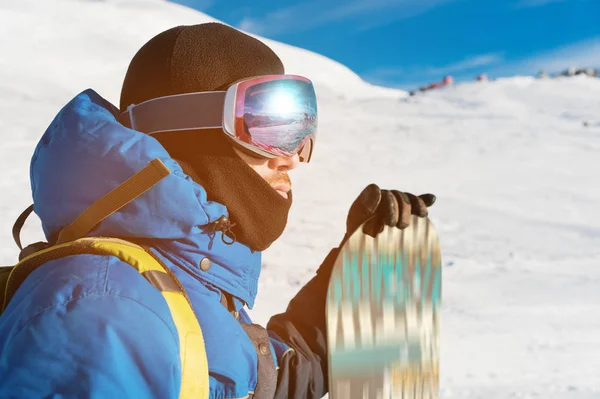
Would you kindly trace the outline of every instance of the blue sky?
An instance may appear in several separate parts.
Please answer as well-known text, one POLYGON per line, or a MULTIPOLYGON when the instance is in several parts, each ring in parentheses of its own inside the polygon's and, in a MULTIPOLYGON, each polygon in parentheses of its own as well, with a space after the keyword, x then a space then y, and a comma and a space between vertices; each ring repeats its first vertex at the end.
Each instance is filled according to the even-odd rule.
POLYGON ((266 0, 258 2, 223 0, 171 0, 199 10, 229 24, 262 36, 317 52, 344 64, 371 83, 407 89, 451 75, 458 81, 470 80, 481 73, 486 73, 490 78, 518 74, 534 75, 542 68, 551 73, 571 66, 600 67, 600 0, 308 0, 266 0))

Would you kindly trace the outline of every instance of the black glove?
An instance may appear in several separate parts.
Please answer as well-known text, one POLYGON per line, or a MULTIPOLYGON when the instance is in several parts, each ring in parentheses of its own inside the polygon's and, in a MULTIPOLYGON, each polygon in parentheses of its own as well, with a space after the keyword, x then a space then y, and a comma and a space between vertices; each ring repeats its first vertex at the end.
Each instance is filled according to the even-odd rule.
POLYGON ((350 208, 347 219, 347 227, 345 239, 351 236, 360 225, 367 222, 363 229, 364 233, 374 237, 383 231, 384 226, 395 226, 401 230, 409 226, 412 214, 420 217, 424 217, 428 216, 428 208, 434 204, 436 199, 435 195, 431 194, 424 194, 417 196, 395 190, 382 190, 375 184, 370 184, 361 192, 350 208))
POLYGON ((400 229, 408 228, 413 214, 422 217, 428 217, 428 208, 436 202, 436 196, 432 194, 425 194, 417 196, 396 190, 382 190, 375 184, 370 184, 362 191, 350 207, 347 218, 347 227, 346 232, 338 247, 332 249, 318 269, 316 274, 323 274, 328 281, 331 270, 340 250, 352 234, 364 223, 363 232, 375 238, 387 226, 395 226, 400 229))

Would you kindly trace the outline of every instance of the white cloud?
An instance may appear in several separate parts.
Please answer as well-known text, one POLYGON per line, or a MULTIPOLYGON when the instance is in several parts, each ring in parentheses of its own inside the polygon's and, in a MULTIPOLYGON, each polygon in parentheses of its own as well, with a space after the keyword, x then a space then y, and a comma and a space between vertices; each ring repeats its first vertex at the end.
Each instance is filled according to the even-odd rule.
POLYGON ((443 66, 437 67, 427 66, 406 68, 384 67, 374 69, 362 75, 370 82, 382 84, 386 82, 409 79, 423 82, 437 79, 443 77, 443 75, 468 71, 477 68, 500 63, 503 61, 503 53, 490 53, 472 56, 457 62, 443 66))
POLYGON ((529 56, 524 58, 511 61, 504 61, 504 53, 492 53, 473 56, 458 62, 439 67, 413 67, 407 68, 385 67, 376 68, 360 75, 369 82, 385 86, 395 86, 405 88, 418 85, 430 81, 439 80, 443 75, 452 74, 460 78, 463 73, 475 72, 475 69, 492 77, 502 77, 518 75, 534 75, 542 69, 549 73, 560 72, 570 67, 591 68, 600 68, 600 36, 529 56))
POLYGON ((503 53, 489 53, 487 54, 472 56, 455 63, 440 67, 433 67, 425 68, 425 73, 432 75, 440 75, 452 73, 465 71, 484 66, 487 66, 498 63, 503 61, 503 53))
POLYGON ((543 69, 550 73, 560 71, 570 67, 583 67, 600 68, 600 37, 596 37, 590 39, 564 46, 550 51, 539 53, 523 59, 508 63, 493 70, 493 75, 504 76, 518 74, 523 74, 532 75, 543 69))
POLYGON ((264 33, 262 26, 258 21, 251 18, 245 18, 238 24, 237 28, 239 29, 259 35, 263 35, 264 33))
POLYGON ((535 8, 542 7, 550 4, 561 3, 568 3, 569 6, 578 5, 575 3, 580 3, 596 1, 598 0, 518 0, 514 6, 514 8, 518 9, 535 8))
POLYGON ((347 20, 359 20, 355 26, 363 31, 394 20, 405 19, 422 13, 436 6, 456 0, 357 0, 345 1, 319 0, 297 4, 271 12, 263 16, 255 18, 245 18, 238 24, 238 28, 257 34, 266 35, 305 31, 316 27, 347 20))
POLYGON ((533 8, 540 7, 553 3, 557 3, 564 2, 567 0, 520 0, 515 4, 515 8, 533 8))

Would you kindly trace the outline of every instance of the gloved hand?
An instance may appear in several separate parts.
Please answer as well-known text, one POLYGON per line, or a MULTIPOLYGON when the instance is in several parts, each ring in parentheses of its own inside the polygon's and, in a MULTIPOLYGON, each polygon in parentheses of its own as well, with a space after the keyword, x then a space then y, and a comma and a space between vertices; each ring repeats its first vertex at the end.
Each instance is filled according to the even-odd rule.
POLYGON ((428 216, 428 208, 434 204, 436 199, 435 195, 431 194, 423 194, 418 196, 396 190, 382 190, 375 184, 370 184, 362 191, 353 203, 350 208, 347 219, 347 226, 345 239, 351 236, 357 228, 368 220, 363 229, 364 233, 374 237, 383 231, 384 226, 395 226, 401 230, 409 226, 412 214, 420 217, 424 217, 428 216))
POLYGON ((423 194, 418 196, 396 190, 382 190, 375 184, 370 184, 361 192, 351 206, 347 218, 347 225, 346 232, 338 247, 333 248, 323 261, 317 272, 324 275, 328 280, 332 268, 341 248, 353 233, 364 223, 363 232, 375 238, 386 226, 395 226, 400 229, 408 227, 411 220, 411 215, 422 217, 428 216, 428 209, 436 202, 436 196, 432 194, 423 194))

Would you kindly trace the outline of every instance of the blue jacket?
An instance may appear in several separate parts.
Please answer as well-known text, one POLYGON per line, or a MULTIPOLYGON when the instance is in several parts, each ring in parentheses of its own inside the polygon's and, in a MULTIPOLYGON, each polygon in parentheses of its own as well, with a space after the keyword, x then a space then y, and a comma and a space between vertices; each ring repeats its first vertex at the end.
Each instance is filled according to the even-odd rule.
MULTIPOLYGON (((36 213, 40 217, 46 237, 52 237, 96 201, 156 158, 160 158, 173 173, 150 190, 100 223, 90 234, 123 238, 150 239, 150 247, 178 277, 188 294, 203 331, 210 372, 210 398, 251 398, 258 380, 258 355, 255 345, 242 326, 252 323, 243 308, 254 306, 262 255, 239 243, 225 245, 220 234, 205 226, 228 214, 225 206, 208 200, 206 191, 190 178, 153 137, 124 127, 115 120, 116 109, 92 90, 86 90, 67 104, 54 119, 39 142, 31 161, 31 185, 36 213), (223 292, 230 293, 239 321, 221 302, 223 292), (205 272, 198 266, 205 257, 212 263, 205 272)), ((111 256, 77 255, 48 262, 34 271, 21 286, 0 318, 0 398, 177 398, 181 381, 178 336, 168 308, 161 294, 131 267, 111 256)), ((321 312, 299 321, 293 302, 287 312, 272 319, 268 333, 273 361, 279 368, 277 397, 321 397, 325 392, 326 353, 321 312), (303 330, 315 330, 320 331, 310 343, 305 340, 303 330)), ((312 289, 295 308, 303 308, 314 294, 312 289)))

